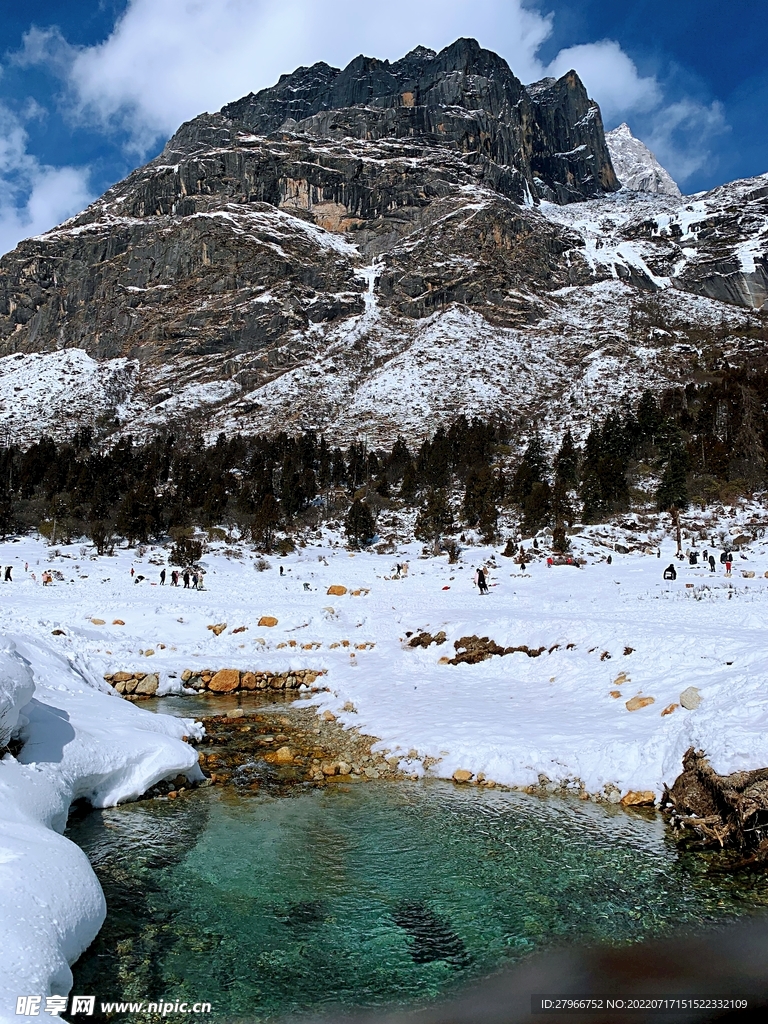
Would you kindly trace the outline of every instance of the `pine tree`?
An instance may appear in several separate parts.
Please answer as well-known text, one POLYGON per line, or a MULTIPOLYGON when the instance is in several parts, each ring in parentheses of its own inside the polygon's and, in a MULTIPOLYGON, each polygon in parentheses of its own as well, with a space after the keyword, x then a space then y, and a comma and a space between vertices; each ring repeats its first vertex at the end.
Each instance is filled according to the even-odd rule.
POLYGON ((434 489, 429 491, 423 506, 419 513, 415 524, 414 533, 417 539, 438 541, 443 534, 450 531, 454 526, 453 514, 446 493, 444 489, 434 489))
POLYGON ((355 547, 369 543, 375 534, 375 525, 372 513, 368 505, 360 499, 355 499, 349 509, 345 521, 345 530, 349 544, 355 547))
POLYGON ((673 507, 681 511, 688 507, 689 502, 686 478, 688 463, 688 457, 685 447, 680 443, 670 448, 660 483, 657 489, 655 497, 657 506, 660 511, 667 511, 673 507))
POLYGON ((555 458, 554 465, 556 483, 560 482, 566 490, 575 488, 577 484, 578 452, 574 443, 570 428, 565 433, 559 450, 555 458))
POLYGON ((258 544, 268 553, 272 550, 275 532, 280 521, 280 511, 277 501, 272 493, 268 492, 264 497, 255 515, 251 528, 254 542, 258 544))

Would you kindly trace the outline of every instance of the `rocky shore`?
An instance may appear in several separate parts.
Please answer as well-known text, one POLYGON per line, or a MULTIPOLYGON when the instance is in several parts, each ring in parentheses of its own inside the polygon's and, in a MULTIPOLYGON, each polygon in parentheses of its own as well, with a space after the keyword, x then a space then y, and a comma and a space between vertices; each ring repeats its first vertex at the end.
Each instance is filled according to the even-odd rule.
MULTIPOLYGON (((325 672, 321 669, 300 669, 281 672, 257 671, 242 671, 230 668, 216 670, 210 669, 196 670, 186 669, 181 673, 180 678, 185 687, 198 691, 209 691, 215 693, 229 693, 241 691, 298 689, 312 686, 325 672)), ((103 675, 104 679, 120 694, 127 699, 135 701, 157 696, 160 680, 158 673, 152 673, 119 671, 103 675)))

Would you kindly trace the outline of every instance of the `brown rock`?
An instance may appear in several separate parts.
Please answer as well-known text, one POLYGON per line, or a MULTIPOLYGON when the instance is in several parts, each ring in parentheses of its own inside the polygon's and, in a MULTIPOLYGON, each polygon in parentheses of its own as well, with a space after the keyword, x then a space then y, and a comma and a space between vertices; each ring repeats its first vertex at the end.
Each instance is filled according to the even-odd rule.
POLYGON ((344 596, 347 592, 347 588, 341 585, 331 585, 327 591, 327 595, 340 596, 344 596))
POLYGON ((653 805, 655 802, 655 794, 651 791, 629 791, 622 797, 620 802, 624 806, 642 806, 653 805))
POLYGON ((214 692, 226 693, 231 692, 239 688, 240 684, 240 674, 239 670, 231 669, 222 669, 216 673, 211 679, 208 685, 208 689, 214 692))
POLYGON ((220 635, 227 627, 227 623, 221 623, 217 624, 207 625, 208 630, 213 632, 216 636, 220 635))
POLYGON ((326 763, 321 765, 321 770, 324 776, 332 776, 336 775, 337 771, 337 765, 335 764, 326 763))
POLYGON ((144 655, 148 657, 153 655, 154 657, 155 653, 154 649, 149 649, 145 650, 144 655))
POLYGON ((135 691, 136 695, 150 696, 154 696, 157 691, 159 683, 159 676, 155 673, 149 673, 137 684, 135 691))
POLYGON ((232 631, 233 634, 238 634, 248 630, 246 626, 239 626, 241 627, 234 628, 232 631))
POLYGON ((609 692, 611 697, 616 699, 621 697, 622 696, 621 691, 617 690, 613 690, 609 692))
POLYGON ((351 766, 347 763, 342 761, 338 763, 338 775, 349 775, 351 772, 351 766))
POLYGON ((289 763, 293 761, 293 753, 290 747, 284 746, 278 749, 275 755, 278 762, 285 763, 289 763))
POLYGON ((453 774, 452 779, 458 783, 468 783, 473 777, 473 772, 463 769, 457 769, 453 774))
POLYGON ((181 681, 186 683, 190 680, 193 674, 191 669, 184 669, 181 674, 181 681))
POLYGON ((695 710, 701 704, 702 698, 698 688, 694 686, 688 686, 680 695, 680 704, 687 710, 695 710))
POLYGON ((336 722, 336 716, 329 710, 327 710, 322 713, 321 717, 323 721, 330 722, 336 722))
POLYGON ((680 705, 676 703, 671 703, 666 707, 662 710, 661 715, 662 717, 670 714, 674 712, 680 705))
POLYGON ((90 620, 92 624, 97 625, 104 625, 106 621, 100 618, 93 618, 90 620))
POLYGON ((258 626, 263 627, 268 627, 270 628, 275 626, 278 624, 278 620, 275 616, 263 616, 259 619, 258 626))
POLYGON ((248 690, 255 690, 257 687, 257 680, 255 674, 251 672, 245 672, 241 674, 240 684, 241 688, 248 690))
POLYGON ((111 678, 115 682, 124 682, 134 677, 133 676, 132 673, 123 672, 121 671, 113 674, 111 678))
POLYGON ((117 619, 113 620, 112 625, 117 625, 121 626, 126 625, 124 621, 120 619, 117 619))
POLYGON ((52 635, 57 636, 62 636, 66 635, 64 630, 59 629, 56 629, 52 630, 52 635))
POLYGON ((135 691, 139 682, 140 681, 133 677, 129 677, 128 679, 124 681, 124 694, 133 694, 135 691))
POLYGON ((626 709, 631 712, 642 708, 651 704, 655 703, 655 699, 652 697, 644 697, 637 695, 626 702, 626 709))
POLYGON ((118 693, 123 694, 125 691, 125 682, 121 681, 114 684, 114 688, 118 693))

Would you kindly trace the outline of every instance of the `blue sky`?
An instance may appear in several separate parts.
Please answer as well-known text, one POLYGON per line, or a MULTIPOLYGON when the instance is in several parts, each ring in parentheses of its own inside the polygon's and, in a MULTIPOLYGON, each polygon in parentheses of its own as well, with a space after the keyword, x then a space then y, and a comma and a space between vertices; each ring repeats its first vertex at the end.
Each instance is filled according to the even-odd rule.
POLYGON ((602 108, 607 128, 626 120, 635 134, 648 144, 687 193, 709 188, 724 181, 768 171, 768 65, 765 59, 768 29, 761 4, 732 0, 638 0, 624 5, 613 0, 425 0, 391 0, 381 5, 366 5, 354 0, 39 0, 0 0, 0 253, 9 249, 21 238, 46 229, 80 209, 135 166, 154 156, 181 121, 274 82, 280 74, 319 59, 342 66, 360 51, 393 60, 419 43, 439 48, 461 35, 471 35, 502 54, 523 82, 576 68, 602 108))

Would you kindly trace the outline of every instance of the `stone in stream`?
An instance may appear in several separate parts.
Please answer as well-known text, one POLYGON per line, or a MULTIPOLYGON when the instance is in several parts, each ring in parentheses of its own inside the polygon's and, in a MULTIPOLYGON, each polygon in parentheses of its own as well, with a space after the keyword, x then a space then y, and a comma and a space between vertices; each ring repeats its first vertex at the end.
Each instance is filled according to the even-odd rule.
POLYGON ((646 806, 655 804, 655 794, 651 791, 628 791, 621 799, 622 806, 646 806))
POLYGON ((465 769, 457 769, 452 776, 453 780, 458 783, 467 783, 473 778, 473 772, 465 769))
POLYGON ((410 956, 416 964, 425 964, 442 960, 456 968, 466 967, 471 959, 468 950, 447 919, 437 914, 421 901, 409 901, 398 904, 392 911, 392 917, 396 925, 408 934, 410 956))
POLYGON ((157 673, 151 673, 144 676, 144 678, 139 682, 134 691, 136 695, 150 696, 154 696, 157 691, 159 683, 159 678, 157 673))
POLYGON ((215 673, 208 684, 208 690, 215 692, 226 693, 231 692, 239 688, 240 684, 240 674, 239 670, 233 669, 222 669, 215 673))

